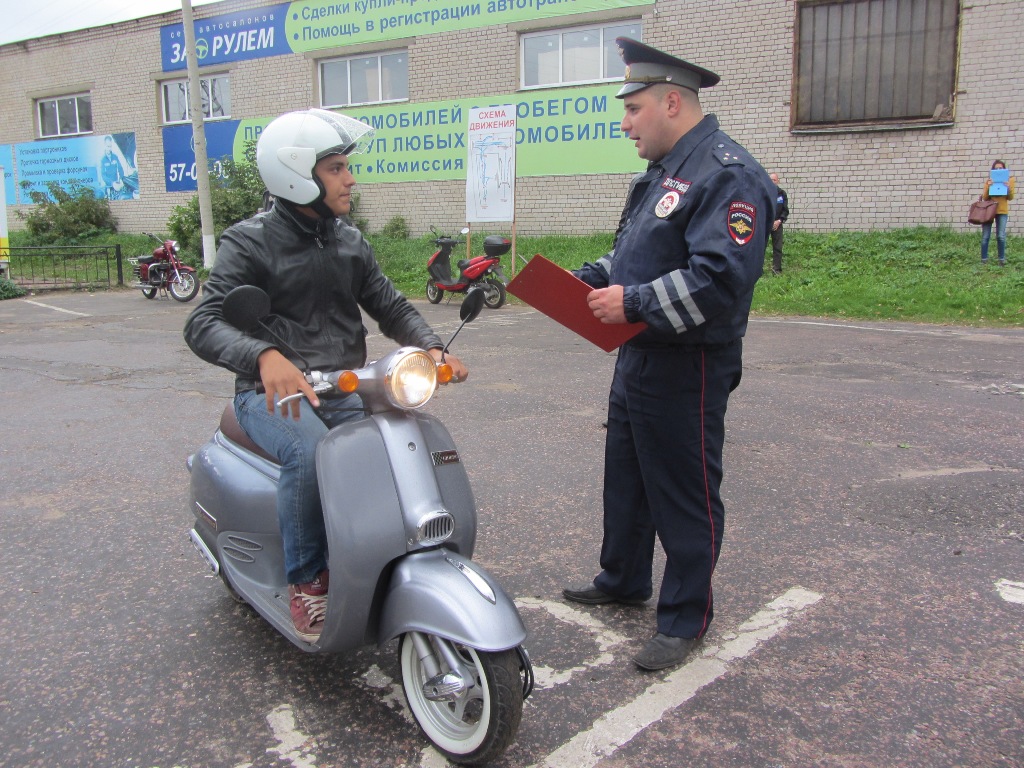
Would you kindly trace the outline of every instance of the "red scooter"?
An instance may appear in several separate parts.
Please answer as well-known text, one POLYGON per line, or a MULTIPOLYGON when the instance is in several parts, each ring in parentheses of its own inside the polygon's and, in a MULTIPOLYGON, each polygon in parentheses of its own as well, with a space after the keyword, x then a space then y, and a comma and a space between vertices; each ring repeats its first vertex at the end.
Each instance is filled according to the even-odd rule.
MULTIPOLYGON (((506 282, 499 258, 510 251, 511 243, 510 239, 497 235, 487 236, 484 241, 485 255, 459 260, 457 264, 459 275, 453 277, 450 258, 455 245, 465 244, 464 240, 440 234, 431 226, 431 232, 438 237, 433 241, 439 248, 428 261, 428 279, 426 287, 426 296, 431 303, 436 304, 442 300, 445 291, 452 293, 467 293, 471 288, 478 287, 483 289, 485 298, 484 303, 490 309, 500 308, 506 301, 506 282)), ((460 234, 465 235, 470 231, 465 227, 460 234)))
POLYGON ((197 295, 199 288, 199 281, 194 268, 183 263, 178 256, 178 242, 170 240, 162 240, 151 233, 145 233, 160 245, 152 251, 152 256, 143 256, 127 259, 133 267, 133 274, 136 280, 133 286, 140 289, 145 297, 149 299, 155 298, 158 292, 167 292, 178 302, 188 302, 197 295))

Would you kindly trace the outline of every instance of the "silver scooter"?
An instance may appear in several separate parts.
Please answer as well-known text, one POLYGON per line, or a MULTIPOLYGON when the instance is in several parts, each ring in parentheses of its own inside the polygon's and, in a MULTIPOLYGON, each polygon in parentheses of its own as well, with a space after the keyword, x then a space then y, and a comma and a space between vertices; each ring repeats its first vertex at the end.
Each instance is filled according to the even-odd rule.
MULTIPOLYGON (((328 538, 331 585, 320 641, 312 645, 297 637, 290 616, 282 546, 275 501, 280 466, 244 434, 229 404, 213 437, 186 461, 191 477, 192 543, 236 600, 247 603, 304 652, 341 652, 397 639, 402 682, 409 708, 425 735, 451 762, 480 765, 496 758, 513 742, 534 679, 529 657, 522 645, 527 633, 514 603, 492 576, 471 561, 476 537, 476 508, 467 475, 452 437, 438 419, 419 410, 452 370, 420 349, 405 346, 356 371, 305 372, 317 395, 358 392, 368 416, 333 428, 318 445, 316 462, 328 538)), ((261 289, 242 285, 226 296, 223 309, 226 320, 247 333, 261 327, 274 336, 264 318, 270 313, 270 299, 261 289)), ((483 291, 471 291, 462 305, 460 329, 482 311, 483 291)))

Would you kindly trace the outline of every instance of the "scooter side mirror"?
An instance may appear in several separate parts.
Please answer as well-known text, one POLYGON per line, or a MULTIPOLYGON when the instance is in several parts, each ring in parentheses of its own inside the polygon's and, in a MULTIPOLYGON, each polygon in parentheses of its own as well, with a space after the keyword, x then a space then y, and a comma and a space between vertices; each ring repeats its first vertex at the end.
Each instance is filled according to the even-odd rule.
POLYGON ((464 322, 470 322, 476 318, 480 313, 484 305, 485 297, 485 291, 481 288, 475 287, 469 290, 460 307, 460 319, 464 322))
POLYGON ((233 326, 244 332, 250 332, 256 330, 260 325, 262 320, 270 314, 271 302, 269 295, 259 287, 248 285, 243 285, 232 289, 223 300, 222 311, 225 320, 233 326))

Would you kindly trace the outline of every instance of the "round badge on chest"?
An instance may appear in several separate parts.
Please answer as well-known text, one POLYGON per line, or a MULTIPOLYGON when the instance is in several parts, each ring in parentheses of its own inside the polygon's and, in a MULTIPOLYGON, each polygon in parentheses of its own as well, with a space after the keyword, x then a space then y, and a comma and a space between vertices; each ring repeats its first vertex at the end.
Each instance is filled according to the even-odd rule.
POLYGON ((680 196, 678 192, 671 190, 666 193, 658 202, 655 208, 655 215, 661 218, 665 218, 671 214, 676 208, 680 200, 680 196))

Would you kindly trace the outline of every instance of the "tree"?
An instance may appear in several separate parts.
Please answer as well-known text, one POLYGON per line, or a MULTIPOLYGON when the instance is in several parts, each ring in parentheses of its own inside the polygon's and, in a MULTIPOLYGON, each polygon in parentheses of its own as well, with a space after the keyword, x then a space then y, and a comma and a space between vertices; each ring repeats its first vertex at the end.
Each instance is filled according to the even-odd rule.
MULTIPOLYGON (((228 157, 222 158, 223 175, 211 180, 211 203, 214 220, 214 233, 217 243, 226 228, 255 214, 262 204, 265 188, 255 162, 255 141, 249 141, 245 148, 245 158, 238 162, 228 157)), ((172 238, 178 241, 180 248, 192 262, 201 263, 202 247, 202 235, 198 196, 193 196, 186 205, 175 206, 167 225, 172 238)))

